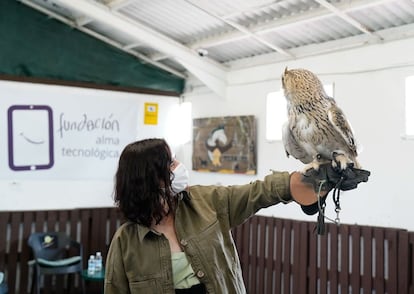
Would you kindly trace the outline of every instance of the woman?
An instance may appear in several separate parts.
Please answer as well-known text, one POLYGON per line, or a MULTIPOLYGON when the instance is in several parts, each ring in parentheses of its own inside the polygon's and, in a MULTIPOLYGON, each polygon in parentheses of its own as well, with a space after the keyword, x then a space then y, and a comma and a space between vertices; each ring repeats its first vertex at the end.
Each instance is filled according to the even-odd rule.
MULTIPOLYGON (((150 294, 171 293, 246 293, 242 277, 241 268, 238 256, 230 230, 239 225, 260 209, 272 205, 294 201, 302 205, 310 205, 317 200, 313 185, 320 180, 307 179, 311 184, 302 182, 303 176, 299 173, 275 172, 265 177, 263 181, 256 181, 246 185, 232 186, 188 186, 188 172, 183 164, 173 158, 168 144, 162 139, 148 139, 132 143, 125 147, 120 157, 115 186, 115 201, 128 221, 120 227, 113 237, 106 262, 105 294, 136 293, 150 294)), ((332 183, 322 192, 324 196, 333 186, 332 183)))

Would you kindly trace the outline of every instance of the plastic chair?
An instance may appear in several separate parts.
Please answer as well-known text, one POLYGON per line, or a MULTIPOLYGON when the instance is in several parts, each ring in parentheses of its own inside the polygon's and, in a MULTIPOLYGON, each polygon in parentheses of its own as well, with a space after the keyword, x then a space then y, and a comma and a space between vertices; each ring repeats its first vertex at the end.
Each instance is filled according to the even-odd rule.
POLYGON ((0 294, 6 294, 8 293, 8 289, 7 285, 4 280, 4 273, 2 272, 0 272, 0 294))
MULTIPOLYGON (((82 293, 85 293, 84 281, 81 275, 83 266, 83 246, 78 242, 70 238, 66 233, 60 232, 48 232, 44 233, 35 233, 31 234, 28 240, 28 244, 32 249, 34 260, 29 262, 29 265, 34 266, 31 292, 33 293, 35 283, 36 285, 36 293, 40 294, 40 284, 42 275, 47 275, 70 274, 75 273, 79 274, 80 281, 82 289, 82 293)), ((67 285, 71 285, 70 280, 67 285)))

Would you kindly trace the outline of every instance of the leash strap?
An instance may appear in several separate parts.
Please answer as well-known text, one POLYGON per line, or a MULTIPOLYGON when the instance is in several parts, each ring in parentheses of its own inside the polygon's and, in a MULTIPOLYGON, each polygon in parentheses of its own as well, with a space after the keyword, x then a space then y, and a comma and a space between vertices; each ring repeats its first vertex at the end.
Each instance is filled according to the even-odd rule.
POLYGON ((340 221, 339 214, 341 210, 340 203, 340 188, 345 177, 341 176, 340 180, 337 182, 333 190, 333 201, 335 205, 336 218, 333 220, 325 216, 325 209, 326 205, 325 201, 326 197, 324 198, 321 197, 320 194, 325 181, 321 181, 319 187, 317 198, 318 198, 318 213, 316 230, 318 235, 324 235, 325 233, 325 218, 335 223, 339 226, 340 225, 340 221))

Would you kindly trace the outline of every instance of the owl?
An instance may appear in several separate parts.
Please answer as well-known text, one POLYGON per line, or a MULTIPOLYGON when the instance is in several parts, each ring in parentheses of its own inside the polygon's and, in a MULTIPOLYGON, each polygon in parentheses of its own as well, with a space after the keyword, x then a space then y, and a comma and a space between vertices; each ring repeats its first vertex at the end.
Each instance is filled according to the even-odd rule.
POLYGON ((328 96, 324 90, 322 83, 316 75, 310 71, 305 69, 293 69, 289 70, 286 68, 281 78, 283 88, 287 103, 288 120, 284 125, 282 131, 282 139, 287 156, 291 155, 305 164, 304 172, 311 168, 318 169, 320 165, 331 161, 333 168, 339 167, 342 171, 346 169, 349 163, 353 163, 354 167, 360 168, 357 158, 358 154, 353 132, 350 125, 343 112, 338 106, 333 98, 328 96))

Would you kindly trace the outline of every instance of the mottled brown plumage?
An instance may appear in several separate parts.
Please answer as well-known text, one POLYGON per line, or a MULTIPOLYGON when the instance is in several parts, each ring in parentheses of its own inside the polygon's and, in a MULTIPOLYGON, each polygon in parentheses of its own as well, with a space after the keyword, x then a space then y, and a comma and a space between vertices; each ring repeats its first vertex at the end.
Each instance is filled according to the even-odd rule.
POLYGON ((325 93, 322 83, 315 74, 308 70, 302 69, 295 69, 289 70, 286 68, 282 76, 282 84, 287 102, 288 120, 283 127, 283 141, 286 153, 306 164, 305 170, 312 167, 317 169, 320 164, 332 161, 333 166, 339 165, 341 169, 345 169, 348 163, 353 162, 358 169, 360 166, 356 159, 357 155, 357 149, 352 130, 343 112, 337 105, 334 99, 330 97, 325 93))

